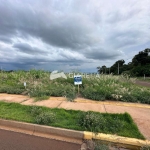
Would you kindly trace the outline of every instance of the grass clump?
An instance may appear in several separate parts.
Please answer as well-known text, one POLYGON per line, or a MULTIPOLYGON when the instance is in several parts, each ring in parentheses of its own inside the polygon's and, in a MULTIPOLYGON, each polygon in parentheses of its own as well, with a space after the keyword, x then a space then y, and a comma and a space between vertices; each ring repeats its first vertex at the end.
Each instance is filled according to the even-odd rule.
POLYGON ((83 112, 79 113, 79 116, 78 121, 79 125, 85 129, 86 130, 97 133, 103 131, 111 133, 115 133, 121 131, 121 130, 124 126, 124 122, 122 122, 120 118, 118 117, 120 116, 115 115, 114 117, 107 115, 107 116, 97 113, 90 111, 86 112, 83 112))
POLYGON ((31 115, 35 117, 40 114, 42 113, 42 109, 40 107, 36 106, 32 106, 30 109, 30 111, 31 115))
POLYGON ((90 112, 80 112, 78 116, 79 116, 78 121, 79 126, 83 127, 86 131, 87 130, 94 132, 98 132, 101 127, 102 131, 105 127, 105 122, 106 122, 105 118, 100 114, 97 114, 93 112, 89 111, 90 112))
POLYGON ((56 115, 55 114, 51 112, 52 113, 48 112, 42 112, 41 114, 37 115, 35 119, 35 123, 40 124, 48 125, 52 123, 56 120, 56 115))
POLYGON ((56 118, 56 117, 55 113, 51 112, 47 112, 43 111, 40 107, 35 106, 31 107, 31 108, 30 112, 33 117, 34 115, 35 123, 39 124, 48 125, 49 125, 54 122, 55 122, 56 118))

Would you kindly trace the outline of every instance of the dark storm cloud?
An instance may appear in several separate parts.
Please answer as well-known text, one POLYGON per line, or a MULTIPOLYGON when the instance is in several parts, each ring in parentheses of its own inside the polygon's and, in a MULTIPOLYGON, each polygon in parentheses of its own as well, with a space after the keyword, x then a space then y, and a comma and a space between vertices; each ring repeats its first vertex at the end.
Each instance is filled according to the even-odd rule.
POLYGON ((104 1, 100 0, 65 0, 62 2, 59 0, 26 0, 22 1, 16 0, 1 0, 0 5, 0 64, 8 62, 7 65, 19 67, 24 66, 42 65, 56 67, 61 66, 80 66, 82 68, 89 67, 89 61, 91 66, 92 67, 96 67, 96 63, 100 63, 100 60, 111 60, 113 64, 115 60, 121 57, 127 56, 129 50, 135 46, 141 48, 142 44, 144 49, 144 44, 149 42, 150 37, 149 32, 150 12, 149 8, 150 4, 148 0, 139 1, 133 0, 132 1, 128 0, 119 1, 115 0, 108 0, 104 1))
POLYGON ((49 52, 46 52, 40 49, 33 47, 26 43, 17 43, 13 45, 13 47, 18 49, 18 51, 29 54, 36 54, 37 55, 38 54, 45 55, 49 52))
POLYGON ((105 49, 101 48, 97 48, 95 49, 90 50, 92 51, 88 51, 84 53, 87 58, 92 59, 105 60, 110 59, 114 59, 121 55, 119 51, 115 53, 114 54, 112 50, 109 50, 109 54, 105 49))
POLYGON ((0 41, 3 41, 5 43, 12 43, 12 40, 9 38, 5 36, 0 36, 0 41))
MULTIPOLYGON (((30 35, 34 37, 40 38, 45 42, 54 46, 68 48, 75 49, 79 48, 78 49, 86 47, 88 45, 94 44, 96 40, 100 40, 100 38, 95 34, 93 40, 93 36, 95 25, 90 22, 86 16, 84 16, 72 13, 68 14, 64 14, 60 15, 54 12, 46 12, 47 14, 41 10, 38 10, 34 7, 30 7, 26 4, 21 3, 17 3, 21 5, 18 6, 14 4, 16 3, 10 3, 10 7, 6 6, 8 5, 8 1, 2 2, 6 4, 0 5, 0 18, 1 26, 0 33, 7 36, 7 35, 11 37, 19 36, 26 37, 30 35)), ((40 8, 43 9, 45 8, 40 8)))

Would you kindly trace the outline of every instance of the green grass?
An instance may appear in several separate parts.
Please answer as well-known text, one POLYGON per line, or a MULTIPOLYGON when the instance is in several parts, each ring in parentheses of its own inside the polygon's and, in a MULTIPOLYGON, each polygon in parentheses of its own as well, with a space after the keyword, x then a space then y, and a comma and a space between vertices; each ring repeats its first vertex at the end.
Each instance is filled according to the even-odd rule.
MULTIPOLYGON (((101 115, 105 118, 106 122, 106 127, 103 129, 99 128, 98 131, 102 133, 114 134, 127 137, 142 139, 144 139, 143 135, 140 133, 136 125, 133 121, 129 114, 126 113, 122 114, 113 114, 103 113, 91 112, 97 115, 101 115), (123 127, 118 125, 115 125, 115 128, 117 128, 117 130, 113 130, 112 128, 112 124, 114 124, 115 117, 116 119, 117 117, 120 123, 123 124, 123 127)), ((79 115, 84 112, 72 110, 59 109, 57 108, 52 109, 44 107, 41 107, 37 106, 40 110, 41 111, 45 113, 54 113, 56 118, 57 119, 53 122, 48 124, 48 125, 56 127, 64 128, 68 129, 72 129, 76 130, 85 131, 85 129, 83 126, 79 126, 78 122, 79 116, 79 115)), ((31 110, 33 109, 33 106, 29 106, 23 105, 16 103, 12 103, 0 102, 0 118, 14 120, 26 122, 31 123, 35 123, 35 116, 31 114, 31 110)))

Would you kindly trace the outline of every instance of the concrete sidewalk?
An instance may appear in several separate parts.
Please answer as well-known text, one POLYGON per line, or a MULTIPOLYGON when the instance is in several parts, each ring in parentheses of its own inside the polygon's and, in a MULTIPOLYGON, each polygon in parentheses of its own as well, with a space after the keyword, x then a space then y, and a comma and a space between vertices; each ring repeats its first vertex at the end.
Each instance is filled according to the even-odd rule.
POLYGON ((149 140, 150 140, 150 105, 141 104, 135 103, 136 104, 131 103, 117 102, 112 102, 108 101, 102 102, 93 101, 85 99, 81 99, 81 98, 75 100, 75 102, 69 102, 63 97, 52 97, 48 100, 38 101, 40 102, 34 102, 34 99, 32 99, 27 96, 20 95, 4 94, 0 94, 0 100, 3 101, 12 102, 16 102, 20 103, 24 105, 31 105, 44 106, 52 108, 60 108, 78 110, 87 111, 91 110, 92 111, 102 112, 115 113, 122 113, 127 112, 130 114, 137 125, 142 134, 149 140))

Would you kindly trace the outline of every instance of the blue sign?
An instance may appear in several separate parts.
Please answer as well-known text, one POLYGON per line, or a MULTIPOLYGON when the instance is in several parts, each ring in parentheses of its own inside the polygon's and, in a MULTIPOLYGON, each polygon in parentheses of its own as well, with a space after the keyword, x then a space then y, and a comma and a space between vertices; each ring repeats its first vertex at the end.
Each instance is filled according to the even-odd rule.
POLYGON ((82 84, 82 76, 81 75, 77 75, 75 76, 74 77, 74 84, 77 85, 82 84))

